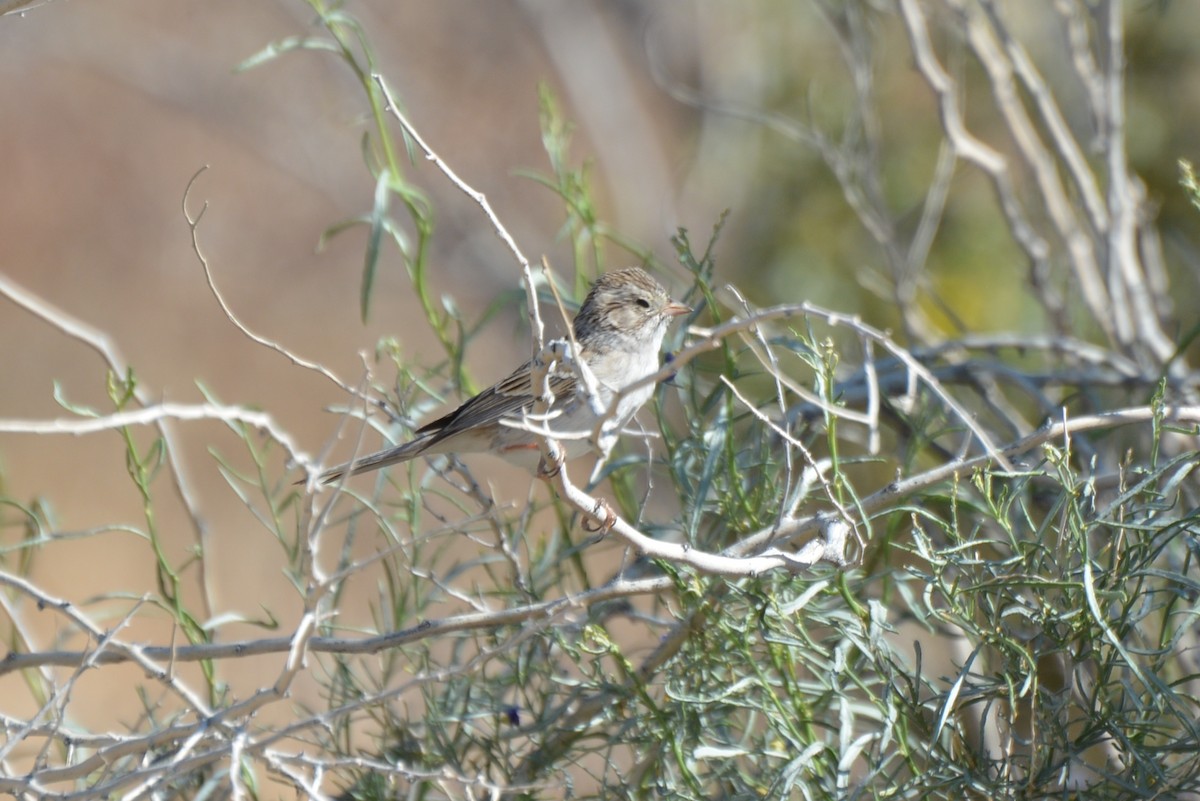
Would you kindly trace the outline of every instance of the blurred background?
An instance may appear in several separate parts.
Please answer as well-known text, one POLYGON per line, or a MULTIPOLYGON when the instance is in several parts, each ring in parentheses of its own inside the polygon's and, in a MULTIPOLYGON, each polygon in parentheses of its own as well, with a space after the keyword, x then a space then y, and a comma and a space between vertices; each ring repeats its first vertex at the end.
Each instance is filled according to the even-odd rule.
MULTIPOLYGON (((199 230, 199 243, 230 306, 250 328, 356 384, 380 337, 396 337, 404 358, 423 364, 440 357, 396 252, 384 248, 368 322, 358 309, 366 229, 352 228, 318 247, 324 230, 370 212, 375 187, 360 144, 369 123, 362 91, 343 63, 324 52, 291 52, 243 72, 234 68, 273 42, 319 33, 301 0, 254 4, 227 0, 70 2, 54 0, 0 18, 0 116, 0 272, 66 313, 106 333, 151 395, 174 402, 201 402, 203 388, 224 402, 268 409, 310 454, 325 448, 339 421, 326 408, 349 400, 335 385, 249 341, 226 320, 208 289, 180 207, 188 180, 204 165, 189 205, 209 204, 199 230)), ((854 85, 818 3, 481 2, 444 0, 437 3, 350 2, 374 46, 378 65, 418 131, 464 180, 483 192, 531 262, 544 255, 567 276, 574 270, 561 199, 523 172, 550 172, 539 123, 539 85, 548 87, 573 130, 569 160, 587 170, 601 219, 656 257, 664 283, 680 289, 688 282, 669 239, 682 226, 700 250, 724 211, 730 212, 716 248, 717 280, 736 283, 756 304, 809 300, 858 314, 882 329, 897 324, 881 257, 810 136, 815 130, 837 140, 851 126, 854 85)), ((1197 290, 1195 214, 1177 187, 1177 158, 1200 159, 1200 5, 1149 1, 1127 3, 1129 154, 1156 208, 1181 308, 1197 290)), ((1027 266, 1003 225, 987 182, 964 167, 954 178, 952 199, 924 267, 931 307, 948 309, 967 330, 1042 330, 1048 323, 1029 300, 1027 266)), ((492 381, 529 350, 518 300, 520 269, 475 204, 419 158, 406 177, 429 196, 435 223, 429 259, 431 285, 474 321, 504 292, 512 298, 468 350, 468 368, 477 385, 492 381)), ((1 493, 22 503, 43 503, 56 530, 75 533, 119 521, 143 525, 141 498, 127 477, 118 433, 76 438, 0 435, 1 493)), ((883 3, 866 23, 877 46, 874 96, 885 186, 878 187, 899 228, 913 227, 938 158, 939 124, 931 93, 915 71, 898 21, 883 3)), ((260 532, 219 476, 212 450, 245 465, 240 442, 218 423, 180 425, 181 446, 220 574, 215 590, 219 611, 256 612, 265 598, 290 592, 278 565, 278 545, 260 532)), ((103 363, 92 351, 0 298, 0 418, 48 419, 67 415, 54 398, 108 410, 103 363)), ((114 533, 57 544, 42 554, 34 574, 45 590, 80 602, 111 590, 150 587, 155 572, 147 549, 130 534, 114 533)), ((1077 132, 1088 130, 1080 88, 1070 81, 1060 37, 1033 13, 1017 26, 1077 132)), ((160 525, 183 555, 195 537, 180 509, 164 509, 160 525)), ((983 111, 969 120, 981 136, 1006 147, 983 111)), ((165 642, 173 622, 163 614, 162 629, 143 636, 165 642)), ((613 248, 610 268, 633 260, 613 248)))

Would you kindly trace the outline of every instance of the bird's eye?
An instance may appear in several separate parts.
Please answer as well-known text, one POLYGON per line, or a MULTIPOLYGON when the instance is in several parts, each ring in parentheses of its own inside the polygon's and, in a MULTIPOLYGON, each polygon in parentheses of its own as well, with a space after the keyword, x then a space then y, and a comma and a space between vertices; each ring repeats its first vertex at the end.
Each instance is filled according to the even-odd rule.
POLYGON ((646 298, 640 297, 635 299, 635 303, 640 307, 644 309, 649 309, 651 304, 646 298))

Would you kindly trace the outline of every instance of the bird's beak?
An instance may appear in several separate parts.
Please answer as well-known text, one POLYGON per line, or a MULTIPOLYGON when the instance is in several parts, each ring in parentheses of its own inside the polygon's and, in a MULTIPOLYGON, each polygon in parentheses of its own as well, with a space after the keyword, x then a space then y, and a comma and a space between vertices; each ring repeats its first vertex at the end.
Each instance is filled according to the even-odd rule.
POLYGON ((691 312, 693 308, 673 300, 666 305, 663 311, 664 315, 671 317, 683 315, 691 312))

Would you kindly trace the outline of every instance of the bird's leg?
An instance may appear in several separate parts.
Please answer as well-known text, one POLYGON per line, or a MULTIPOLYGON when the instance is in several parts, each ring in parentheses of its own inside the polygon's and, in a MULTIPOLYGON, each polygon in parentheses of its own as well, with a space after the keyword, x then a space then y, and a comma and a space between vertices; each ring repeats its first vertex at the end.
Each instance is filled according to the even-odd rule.
POLYGON ((615 526, 617 515, 608 502, 603 499, 597 499, 590 519, 585 519, 581 524, 584 530, 590 533, 607 534, 615 526))
POLYGON ((552 441, 546 455, 542 455, 539 461, 536 471, 536 477, 545 481, 549 481, 559 475, 565 462, 565 456, 562 448, 552 441), (547 461, 547 455, 551 457, 547 461))
MULTIPOLYGON (((534 396, 530 411, 539 421, 544 421, 554 402, 554 394, 550 387, 550 375, 555 366, 561 362, 565 353, 570 351, 565 340, 554 340, 546 345, 532 360, 530 375, 530 387, 534 396)), ((559 474, 565 461, 565 455, 561 447, 553 439, 546 437, 539 446, 541 453, 535 475, 540 479, 548 481, 559 474)))

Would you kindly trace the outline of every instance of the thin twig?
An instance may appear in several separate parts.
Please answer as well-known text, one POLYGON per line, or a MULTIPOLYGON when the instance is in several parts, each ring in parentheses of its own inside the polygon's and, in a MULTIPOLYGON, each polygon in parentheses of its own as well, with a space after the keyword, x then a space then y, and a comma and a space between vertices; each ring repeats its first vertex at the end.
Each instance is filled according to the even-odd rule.
MULTIPOLYGON (((108 334, 92 326, 22 287, 0 272, 0 294, 69 337, 87 346, 100 356, 114 375, 122 379, 128 375, 130 366, 108 334)), ((209 535, 185 462, 181 457, 182 449, 170 420, 165 418, 155 424, 165 445, 165 454, 174 489, 187 514, 199 552, 203 555, 209 552, 209 535)), ((213 616, 215 591, 206 558, 198 559, 203 607, 207 616, 213 616)), ((134 396, 142 406, 150 406, 158 400, 148 390, 145 382, 139 381, 134 388, 134 396)))
POLYGON ((496 234, 512 253, 522 269, 528 304, 530 321, 535 343, 534 352, 540 351, 544 345, 544 325, 541 319, 533 274, 530 264, 491 206, 486 196, 469 185, 430 147, 400 109, 389 89, 383 76, 375 72, 371 77, 379 87, 385 100, 387 109, 400 124, 405 132, 418 146, 429 160, 461 191, 480 206, 496 234))
POLYGON ((304 359, 284 346, 253 331, 239 319, 227 302, 218 287, 207 258, 203 253, 199 241, 199 227, 209 203, 205 200, 194 217, 188 209, 188 200, 193 187, 201 175, 209 168, 206 164, 193 175, 186 186, 182 201, 182 211, 189 228, 192 249, 203 270, 207 286, 227 319, 241 333, 253 342, 283 356, 293 364, 321 375, 347 393, 364 399, 378 406, 383 406, 377 401, 373 401, 358 389, 346 383, 324 365, 304 359))

